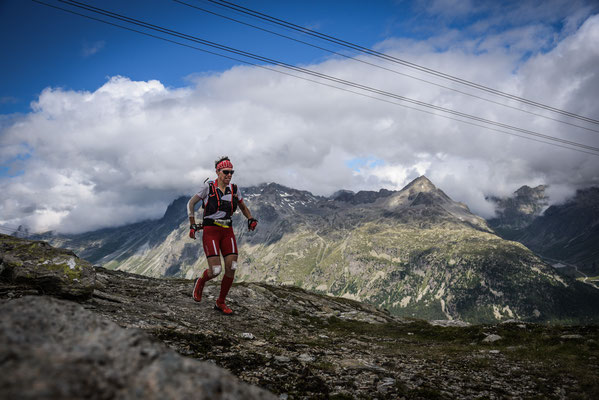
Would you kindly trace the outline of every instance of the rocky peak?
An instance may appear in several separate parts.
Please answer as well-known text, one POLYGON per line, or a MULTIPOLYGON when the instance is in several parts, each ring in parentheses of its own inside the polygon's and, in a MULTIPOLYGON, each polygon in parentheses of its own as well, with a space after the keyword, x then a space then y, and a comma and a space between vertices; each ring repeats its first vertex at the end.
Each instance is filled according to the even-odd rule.
POLYGON ((438 190, 437 187, 425 176, 423 175, 413 180, 400 191, 409 191, 413 193, 424 192, 433 192, 438 190))
POLYGON ((490 219, 489 223, 493 228, 503 232, 506 232, 524 228, 529 225, 537 217, 541 214, 548 204, 548 198, 545 192, 547 185, 540 185, 534 188, 524 185, 514 192, 512 196, 505 198, 491 197, 487 198, 496 204, 496 218, 490 219))
POLYGON ((548 186, 546 185, 539 185, 534 188, 524 185, 514 192, 516 198, 529 199, 535 199, 533 198, 542 199, 546 199, 545 191, 548 186))
POLYGON ((424 176, 420 176, 411 182, 398 192, 395 192, 386 203, 387 208, 393 209, 414 206, 440 206, 445 203, 453 202, 444 192, 436 187, 429 179, 424 176))
POLYGON ((355 193, 354 191, 343 189, 337 191, 330 196, 329 195, 329 199, 333 200, 342 201, 348 201, 354 197, 355 193))
POLYGON ((178 221, 183 218, 187 215, 186 210, 188 201, 191 196, 180 196, 171 203, 167 208, 162 218, 163 221, 170 221, 174 220, 178 221))
POLYGON ((382 207, 388 212, 398 217, 405 223, 420 226, 430 226, 441 223, 450 223, 460 225, 466 225, 482 231, 491 231, 485 220, 471 213, 467 206, 453 200, 440 189, 435 186, 429 179, 424 176, 420 176, 411 182, 398 192, 395 192, 382 202, 382 207))
POLYGON ((454 203, 454 201, 441 190, 436 187, 429 179, 424 176, 420 176, 404 187, 401 192, 408 192, 408 199, 412 201, 411 206, 421 205, 430 206, 440 205, 448 203, 454 203))

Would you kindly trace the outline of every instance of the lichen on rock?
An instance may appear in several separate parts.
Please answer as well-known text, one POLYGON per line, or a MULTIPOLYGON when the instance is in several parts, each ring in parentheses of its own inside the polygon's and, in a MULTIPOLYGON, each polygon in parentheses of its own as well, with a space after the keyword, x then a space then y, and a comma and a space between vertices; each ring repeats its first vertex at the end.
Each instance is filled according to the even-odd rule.
POLYGON ((60 297, 82 299, 89 298, 93 292, 95 281, 95 272, 90 263, 77 257, 72 251, 54 248, 44 241, 30 241, 0 234, 0 279, 19 285, 28 286, 37 290, 41 293, 55 295, 60 297))

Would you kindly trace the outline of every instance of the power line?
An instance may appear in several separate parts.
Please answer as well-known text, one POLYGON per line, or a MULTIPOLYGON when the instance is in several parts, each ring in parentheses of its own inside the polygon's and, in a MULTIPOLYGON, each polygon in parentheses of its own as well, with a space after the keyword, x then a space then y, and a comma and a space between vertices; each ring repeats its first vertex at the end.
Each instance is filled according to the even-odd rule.
POLYGON ((0 229, 12 229, 17 230, 21 228, 26 228, 21 225, 17 227, 12 226, 4 224, 2 225, 0 225, 0 229))
MULTIPOLYGON (((358 89, 412 103, 417 105, 434 109, 443 112, 508 129, 549 140, 584 149, 599 152, 599 148, 566 140, 504 124, 433 105, 376 89, 363 85, 330 76, 306 69, 298 67, 247 52, 222 45, 138 20, 72 0, 59 0, 60 2, 139 26, 157 31, 222 50, 260 61, 278 65, 299 72, 350 86, 358 89)), ((126 27, 53 5, 37 0, 32 1, 94 20, 156 38, 209 53, 243 62, 252 65, 256 64, 209 51, 151 34, 126 27)), ((391 102, 409 108, 450 119, 471 124, 472 123, 458 119, 391 102)), ((313 81, 324 85, 384 101, 389 101, 320 82, 313 81)), ((581 151, 588 154, 599 155, 594 153, 548 142, 542 141, 541 142, 573 150, 581 151)), ((521 137, 523 136, 484 126, 473 124, 484 128, 521 137)), ((260 67, 296 77, 295 75, 286 73, 262 66, 260 67)), ((299 78, 312 81, 304 77, 299 78)))
POLYGON ((456 92, 464 95, 494 104, 550 120, 560 123, 590 131, 599 133, 599 130, 580 125, 554 118, 527 110, 489 99, 451 87, 443 85, 389 68, 367 61, 344 54, 324 47, 289 36, 252 24, 224 15, 215 12, 201 7, 190 4, 180 0, 172 0, 175 2, 221 18, 225 19, 259 30, 290 40, 325 51, 332 54, 357 62, 374 67, 419 81, 431 85, 456 92))
POLYGON ((19 230, 19 228, 13 228, 9 226, 3 225, 5 226, 0 226, 0 233, 2 233, 7 234, 12 236, 16 235, 20 235, 24 236, 29 234, 29 232, 25 230, 19 230))
POLYGON ((239 5, 225 0, 204 0, 212 3, 282 26, 324 40, 367 54, 423 72, 471 87, 533 106, 587 122, 595 124, 599 124, 599 120, 593 119, 527 99, 458 77, 454 76, 398 58, 383 53, 325 34, 316 31, 239 5))
POLYGON ((130 23, 198 43, 246 57, 267 63, 281 66, 288 69, 349 86, 362 90, 433 109, 446 113, 474 120, 506 129, 508 129, 538 137, 585 149, 599 152, 598 148, 559 138, 516 127, 449 109, 381 90, 364 85, 300 67, 295 66, 279 61, 213 42, 148 23, 119 14, 95 7, 73 0, 58 0, 64 3, 68 4, 130 23))
MULTIPOLYGON (((278 65, 299 72, 355 87, 359 89, 413 103, 418 105, 435 109, 439 111, 448 113, 509 129, 515 130, 520 132, 577 147, 585 148, 594 151, 599 151, 599 149, 578 143, 545 135, 500 123, 492 121, 436 106, 372 88, 302 68, 292 66, 288 64, 222 45, 151 24, 82 3, 71 0, 67 1, 59 0, 60 2, 123 21, 171 35, 236 54, 264 62, 278 65)), ((72 11, 53 6, 62 10, 72 12, 72 11)), ((86 15, 73 12, 75 14, 87 17, 86 15)), ((102 19, 97 21, 105 22, 102 19)), ((132 30, 129 27, 124 29, 132 30)), ((169 41, 168 39, 160 38, 169 41)), ((92 19, 96 18, 88 17, 92 19)))
POLYGON ((180 0, 172 0, 175 2, 224 19, 228 20, 290 40, 325 51, 332 54, 357 62, 374 67, 419 81, 431 85, 456 92, 467 96, 481 100, 504 107, 523 112, 532 115, 575 127, 594 132, 599 134, 599 130, 580 125, 554 118, 517 107, 496 101, 457 89, 424 79, 373 63, 338 52, 321 46, 292 37, 255 25, 224 15, 215 12, 201 7, 190 4, 180 0))

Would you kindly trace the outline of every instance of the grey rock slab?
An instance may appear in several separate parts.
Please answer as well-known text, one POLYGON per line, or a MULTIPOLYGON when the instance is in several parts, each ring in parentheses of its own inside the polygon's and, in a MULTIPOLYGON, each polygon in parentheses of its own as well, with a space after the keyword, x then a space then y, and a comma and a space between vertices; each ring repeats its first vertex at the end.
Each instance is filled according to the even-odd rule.
POLYGON ((498 335, 494 334, 490 334, 482 341, 485 343, 492 343, 502 339, 502 337, 498 335))
POLYGON ((227 371, 211 364, 183 357, 136 329, 124 329, 75 303, 49 297, 27 296, 0 305, 0 357, 1 363, 0 386, 4 398, 27 399, 56 399, 75 398, 98 399, 160 399, 189 397, 196 399, 275 399, 273 394, 242 382, 227 371))
POLYGON ((0 279, 17 284, 32 287, 41 293, 54 295, 67 298, 78 299, 85 299, 91 297, 95 284, 95 271, 90 263, 77 257, 72 251, 54 248, 44 241, 30 241, 0 234, 0 279))
POLYGON ((281 363, 287 363, 291 361, 289 357, 285 356, 274 356, 275 360, 281 363))
POLYGON ((458 320, 433 320, 428 322, 433 326, 450 327, 466 327, 471 326, 471 324, 467 322, 458 320))
POLYGON ((313 356, 307 353, 303 353, 299 355, 297 359, 302 362, 309 363, 314 361, 315 359, 313 356))
POLYGON ((578 334, 567 334, 565 335, 561 335, 560 338, 565 339, 575 339, 573 340, 580 339, 584 339, 584 337, 582 335, 578 334))

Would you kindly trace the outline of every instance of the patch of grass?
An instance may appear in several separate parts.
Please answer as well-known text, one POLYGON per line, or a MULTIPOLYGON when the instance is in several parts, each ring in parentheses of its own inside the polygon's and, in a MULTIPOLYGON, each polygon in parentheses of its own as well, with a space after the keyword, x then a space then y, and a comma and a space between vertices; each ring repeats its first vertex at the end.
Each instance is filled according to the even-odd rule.
POLYGON ((310 393, 310 398, 317 399, 321 398, 325 399, 329 398, 328 394, 330 390, 325 381, 321 378, 314 374, 310 368, 306 367, 297 372, 297 376, 294 377, 294 390, 290 391, 290 395, 293 395, 296 391, 298 395, 305 396, 310 393))
POLYGON ((332 363, 327 361, 318 361, 320 362, 315 362, 311 365, 315 368, 324 371, 334 371, 336 370, 336 366, 332 363))
POLYGON ((230 339, 220 336, 209 336, 201 333, 183 332, 164 328, 162 329, 157 329, 150 332, 153 336, 167 343, 175 343, 181 346, 189 348, 196 356, 200 356, 209 353, 214 346, 230 347, 233 343, 230 339))
POLYGON ((364 336, 391 339, 408 339, 412 341, 439 342, 452 342, 460 344, 468 344, 475 340, 479 340, 485 337, 483 333, 484 327, 479 325, 470 327, 444 327, 434 326, 423 320, 415 320, 409 323, 392 322, 380 324, 376 324, 365 322, 343 320, 336 317, 330 317, 327 321, 326 328, 342 336, 364 336))
MULTIPOLYGON (((548 380, 561 380, 568 376, 578 381, 585 394, 582 398, 599 398, 599 326, 584 326, 528 325, 525 329, 519 328, 514 324, 509 324, 498 327, 498 334, 504 338, 501 342, 502 347, 519 344, 518 351, 505 353, 511 360, 526 360, 537 365, 536 372, 538 377, 548 380), (566 335, 581 335, 580 339, 562 337, 566 335)), ((540 391, 545 384, 541 380, 538 385, 540 391)))
POLYGON ((254 370, 263 368, 267 364, 268 360, 263 355, 253 352, 251 353, 242 355, 238 353, 225 357, 218 358, 217 361, 218 365, 227 369, 238 376, 245 370, 254 370))
MULTIPOLYGON (((523 328, 517 323, 493 325, 476 325, 468 327, 443 327, 433 326, 425 321, 414 321, 410 323, 397 323, 375 324, 363 322, 342 320, 336 317, 331 317, 323 322, 323 328, 338 337, 349 339, 363 337, 370 338, 388 354, 414 354, 432 359, 460 359, 467 356, 471 367, 475 369, 486 369, 494 367, 492 360, 486 357, 469 358, 480 350, 496 349, 512 362, 525 363, 534 367, 528 369, 528 373, 543 379, 562 380, 568 377, 578 382, 582 390, 592 398, 599 398, 599 326, 567 326, 528 324, 523 328), (489 334, 497 334, 503 338, 498 341, 489 344, 481 341, 489 334), (566 335, 581 335, 582 339, 563 337, 566 335)), ((407 398, 443 398, 441 393, 422 388, 417 391, 404 392, 407 398)))

